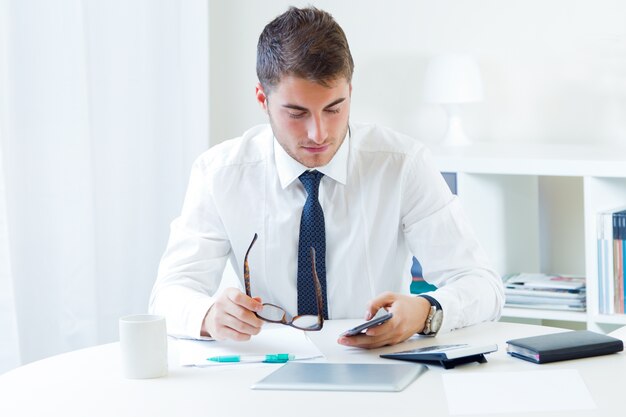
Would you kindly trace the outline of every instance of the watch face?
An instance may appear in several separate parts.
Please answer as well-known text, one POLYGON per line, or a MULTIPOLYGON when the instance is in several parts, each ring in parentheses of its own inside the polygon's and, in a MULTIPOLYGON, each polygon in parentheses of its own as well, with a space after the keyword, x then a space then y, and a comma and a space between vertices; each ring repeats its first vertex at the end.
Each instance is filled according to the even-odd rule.
POLYGON ((439 330, 441 326, 443 318, 443 313, 441 310, 437 310, 432 318, 430 325, 430 331, 433 333, 437 333, 439 330))

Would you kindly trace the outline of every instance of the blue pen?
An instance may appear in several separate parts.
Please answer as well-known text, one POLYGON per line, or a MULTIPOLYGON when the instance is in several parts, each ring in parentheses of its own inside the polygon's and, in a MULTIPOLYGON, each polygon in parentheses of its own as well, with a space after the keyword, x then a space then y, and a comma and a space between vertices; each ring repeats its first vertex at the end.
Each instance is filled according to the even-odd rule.
POLYGON ((290 360, 294 360, 296 355, 284 353, 279 354, 272 354, 257 356, 235 355, 215 356, 206 359, 209 361, 223 363, 253 362, 274 363, 284 363, 290 360))

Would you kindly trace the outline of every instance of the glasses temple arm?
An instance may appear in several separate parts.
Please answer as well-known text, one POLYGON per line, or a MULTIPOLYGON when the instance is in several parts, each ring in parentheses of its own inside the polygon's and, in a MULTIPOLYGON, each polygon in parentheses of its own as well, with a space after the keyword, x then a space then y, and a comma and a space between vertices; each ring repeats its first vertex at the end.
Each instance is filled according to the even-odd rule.
POLYGON ((322 325, 324 321, 324 310, 322 292, 321 285, 317 273, 316 268, 316 264, 315 260, 316 258, 316 254, 315 250, 312 246, 310 249, 312 265, 312 275, 314 283, 316 295, 316 299, 318 314, 318 319, 322 325))
POLYGON ((251 243, 250 243, 249 247, 246 252, 244 259, 244 265, 243 269, 244 273, 244 282, 246 293, 250 298, 251 296, 250 279, 250 275, 248 261, 248 257, 251 250, 258 237, 257 233, 255 233, 251 243))

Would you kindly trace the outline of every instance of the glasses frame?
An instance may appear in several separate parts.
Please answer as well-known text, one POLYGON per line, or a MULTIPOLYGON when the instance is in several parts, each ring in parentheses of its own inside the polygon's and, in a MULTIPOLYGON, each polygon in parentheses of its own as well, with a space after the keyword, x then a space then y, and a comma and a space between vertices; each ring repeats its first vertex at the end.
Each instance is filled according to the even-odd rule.
MULTIPOLYGON (((317 308, 317 324, 313 327, 303 328, 294 324, 295 321, 304 316, 314 316, 310 314, 303 314, 292 317, 291 320, 287 320, 288 314, 284 308, 270 303, 263 303, 264 306, 270 306, 282 310, 284 314, 280 320, 273 320, 262 317, 255 312, 254 314, 259 318, 265 321, 273 323, 277 323, 290 326, 303 331, 318 331, 322 329, 324 324, 323 309, 323 301, 321 285, 316 271, 315 254, 315 250, 312 246, 310 250, 312 266, 312 274, 315 291, 317 308)), ((248 261, 248 257, 251 250, 258 237, 258 233, 255 233, 244 258, 243 272, 245 289, 247 297, 252 297, 250 286, 250 271, 248 261)))

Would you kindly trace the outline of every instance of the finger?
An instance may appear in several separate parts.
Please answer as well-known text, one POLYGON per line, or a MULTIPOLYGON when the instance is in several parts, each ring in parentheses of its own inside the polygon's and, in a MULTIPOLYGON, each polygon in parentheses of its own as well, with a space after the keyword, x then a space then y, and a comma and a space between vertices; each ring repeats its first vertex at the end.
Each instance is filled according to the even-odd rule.
POLYGON ((396 294, 389 292, 384 292, 379 295, 371 300, 368 304, 368 309, 366 313, 366 320, 370 320, 376 313, 381 308, 387 307, 391 306, 396 299, 396 294))
POLYGON ((253 313, 256 312, 260 312, 263 308, 260 297, 251 298, 237 289, 233 289, 233 291, 226 292, 227 299, 231 302, 226 307, 226 311, 230 314, 238 318, 248 324, 255 327, 260 328, 264 322, 253 313))
POLYGON ((222 298, 216 302, 210 311, 211 315, 211 326, 213 330, 211 333, 215 339, 249 340, 251 335, 255 335, 260 332, 263 321, 257 318, 253 313, 234 303, 229 298, 222 298), (251 324, 247 323, 246 320, 254 322, 251 324), (243 320, 239 319, 243 316, 243 320))
POLYGON ((390 332, 395 328, 395 323, 391 321, 395 319, 391 317, 388 321, 376 326, 368 328, 364 334, 370 337, 380 336, 390 332))
POLYGON ((263 321, 259 320, 259 325, 257 326, 249 323, 229 314, 226 314, 222 322, 223 325, 241 334, 249 336, 259 334, 263 321))
POLYGON ((384 346, 389 345, 391 340, 388 335, 374 336, 360 335, 355 336, 351 336, 349 337, 343 336, 338 339, 338 343, 346 346, 362 348, 370 349, 384 346))
POLYGON ((251 335, 242 333, 235 330, 225 325, 221 325, 216 328, 213 338, 217 340, 225 340, 246 341, 251 338, 251 335))
POLYGON ((383 339, 383 340, 368 342, 358 347, 365 349, 374 349, 392 345, 394 343, 386 339, 383 339))
POLYGON ((205 318, 206 333, 215 340, 225 340, 229 339, 236 340, 241 340, 243 335, 224 325, 224 321, 228 314, 224 312, 224 304, 229 302, 222 299, 218 299, 209 310, 205 318))
MULTIPOLYGON (((245 308, 240 305, 233 302, 227 302, 224 307, 224 313, 229 316, 238 321, 254 328, 260 329, 263 324, 262 320, 254 314, 254 312, 249 310, 245 308)), ((237 330, 246 328, 241 325, 234 326, 236 327, 230 326, 237 330)), ((230 323, 234 325, 234 320, 229 320, 230 323)), ((252 334, 257 334, 258 332, 254 333, 246 332, 252 334)))
POLYGON ((231 290, 226 292, 227 297, 234 303, 241 306, 246 309, 252 311, 258 312, 262 310, 262 304, 259 297, 252 298, 248 296, 244 293, 236 289, 231 290))

